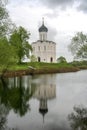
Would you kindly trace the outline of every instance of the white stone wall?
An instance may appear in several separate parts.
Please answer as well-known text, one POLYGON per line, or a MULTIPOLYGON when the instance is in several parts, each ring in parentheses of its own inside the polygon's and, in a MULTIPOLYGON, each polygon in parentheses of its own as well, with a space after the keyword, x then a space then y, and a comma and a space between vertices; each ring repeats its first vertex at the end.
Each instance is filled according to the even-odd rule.
POLYGON ((38 62, 38 56, 40 58, 40 62, 56 62, 56 43, 55 43, 51 41, 46 41, 40 42, 42 41, 39 41, 32 43, 33 53, 31 54, 35 55, 35 56, 37 59, 38 62))
POLYGON ((43 41, 47 40, 47 32, 40 32, 39 34, 39 38, 42 42, 43 41))
POLYGON ((34 97, 38 99, 52 99, 56 97, 56 86, 57 85, 53 84, 48 85, 50 84, 44 84, 46 85, 39 84, 39 86, 35 92, 33 96, 34 97))

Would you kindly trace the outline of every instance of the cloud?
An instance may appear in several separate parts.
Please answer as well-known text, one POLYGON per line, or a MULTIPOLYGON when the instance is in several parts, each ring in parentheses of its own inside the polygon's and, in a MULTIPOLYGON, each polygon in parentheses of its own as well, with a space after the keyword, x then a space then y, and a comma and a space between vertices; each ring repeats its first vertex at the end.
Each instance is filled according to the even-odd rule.
POLYGON ((87 13, 87 0, 80 0, 79 3, 78 7, 76 8, 80 11, 84 11, 82 12, 87 13))
POLYGON ((54 11, 46 13, 43 15, 46 16, 49 18, 54 18, 58 16, 59 15, 58 12, 54 11))
MULTIPOLYGON (((87 0, 9 0, 9 4, 10 3, 14 4, 14 6, 19 5, 27 5, 31 7, 31 6, 34 7, 38 7, 36 6, 40 7, 38 6, 46 7, 52 10, 58 9, 63 10, 64 10, 68 7, 73 7, 74 6, 78 11, 82 11, 86 13, 87 13, 87 0)), ((54 16, 52 14, 49 15, 54 16)))
POLYGON ((71 6, 73 5, 75 0, 44 0, 40 2, 43 2, 41 3, 48 7, 54 9, 58 7, 60 7, 62 9, 66 9, 66 7, 71 6))
POLYGON ((68 7, 75 7, 78 11, 82 11, 86 13, 87 13, 87 0, 42 0, 44 1, 37 0, 40 2, 45 6, 51 9, 59 9, 64 10, 68 7))
POLYGON ((48 41, 50 38, 51 41, 55 41, 55 38, 57 34, 57 30, 54 28, 50 26, 46 26, 48 27, 48 41))
POLYGON ((31 7, 37 7, 37 4, 39 8, 40 4, 39 0, 8 0, 8 4, 10 4, 10 5, 15 7, 19 5, 19 9, 21 5, 31 7))

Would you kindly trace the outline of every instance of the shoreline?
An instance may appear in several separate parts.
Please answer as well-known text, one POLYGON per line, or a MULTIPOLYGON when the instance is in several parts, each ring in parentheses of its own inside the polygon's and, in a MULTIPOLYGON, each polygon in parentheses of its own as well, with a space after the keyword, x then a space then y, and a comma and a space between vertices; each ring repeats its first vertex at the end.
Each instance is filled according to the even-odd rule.
POLYGON ((43 74, 48 74, 59 73, 63 73, 76 72, 82 70, 76 67, 71 67, 67 68, 69 67, 65 67, 63 68, 60 68, 56 69, 58 68, 54 69, 56 68, 49 69, 51 68, 39 69, 32 69, 18 70, 12 71, 8 71, 3 74, 3 77, 7 77, 5 78, 11 77, 15 77, 19 76, 20 77, 26 75, 30 75, 43 74))

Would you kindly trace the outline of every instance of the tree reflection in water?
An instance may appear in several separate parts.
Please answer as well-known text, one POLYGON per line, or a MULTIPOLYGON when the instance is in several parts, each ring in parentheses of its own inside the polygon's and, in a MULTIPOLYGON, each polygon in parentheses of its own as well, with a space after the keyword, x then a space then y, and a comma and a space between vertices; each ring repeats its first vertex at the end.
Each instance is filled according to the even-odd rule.
POLYGON ((29 101, 31 97, 32 97, 35 90, 35 87, 32 86, 32 89, 30 86, 26 87, 23 85, 22 81, 22 77, 18 77, 17 80, 17 84, 15 79, 14 77, 14 81, 13 83, 9 85, 9 80, 7 79, 1 79, 0 82, 0 130, 5 130, 5 129, 7 130, 6 125, 7 119, 7 115, 8 115, 10 110, 15 110, 13 111, 21 116, 25 115, 27 112, 28 111, 30 110, 29 101))
POLYGON ((9 128, 7 125, 7 117, 9 113, 9 108, 4 105, 5 104, 0 104, 0 130, 18 130, 15 128, 9 128))
POLYGON ((7 119, 6 119, 9 112, 9 109, 7 108, 2 104, 0 104, 0 130, 3 130, 7 128, 6 123, 7 123, 7 119))
POLYGON ((74 130, 87 130, 87 108, 86 108, 79 106, 78 107, 74 107, 74 112, 71 113, 68 117, 69 120, 72 128, 74 130))

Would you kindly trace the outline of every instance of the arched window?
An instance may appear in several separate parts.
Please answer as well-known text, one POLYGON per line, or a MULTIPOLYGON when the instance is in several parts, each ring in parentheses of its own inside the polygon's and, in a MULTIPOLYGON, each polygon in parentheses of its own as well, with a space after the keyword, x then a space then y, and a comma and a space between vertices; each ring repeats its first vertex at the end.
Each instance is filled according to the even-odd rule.
POLYGON ((51 64, 53 62, 53 58, 51 56, 50 60, 51 64))
POLYGON ((39 56, 38 58, 38 62, 42 61, 41 60, 39 56))

